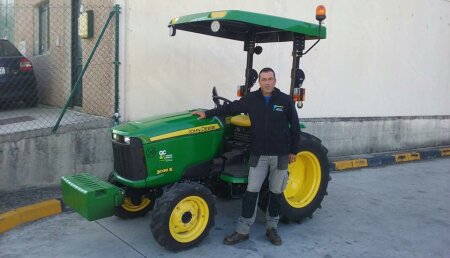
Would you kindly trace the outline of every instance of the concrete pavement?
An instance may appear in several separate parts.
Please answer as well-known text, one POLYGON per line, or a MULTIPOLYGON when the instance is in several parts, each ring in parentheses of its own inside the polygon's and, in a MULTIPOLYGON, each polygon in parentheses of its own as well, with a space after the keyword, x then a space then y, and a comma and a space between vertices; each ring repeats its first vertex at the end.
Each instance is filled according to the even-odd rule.
POLYGON ((217 200, 218 211, 215 228, 211 230, 210 234, 198 247, 178 253, 169 252, 159 246, 154 240, 149 228, 150 215, 132 220, 123 220, 112 217, 93 222, 86 221, 76 213, 65 212, 12 230, 0 235, 0 257, 300 257, 450 257, 450 186, 450 159, 438 159, 385 167, 367 168, 356 171, 335 173, 329 187, 329 194, 324 200, 322 209, 316 212, 313 220, 307 220, 302 224, 280 224, 279 230, 284 242, 281 247, 276 247, 267 242, 264 235, 264 217, 260 213, 252 230, 250 240, 233 246, 222 245, 223 236, 233 231, 234 223, 240 212, 240 200, 217 200))

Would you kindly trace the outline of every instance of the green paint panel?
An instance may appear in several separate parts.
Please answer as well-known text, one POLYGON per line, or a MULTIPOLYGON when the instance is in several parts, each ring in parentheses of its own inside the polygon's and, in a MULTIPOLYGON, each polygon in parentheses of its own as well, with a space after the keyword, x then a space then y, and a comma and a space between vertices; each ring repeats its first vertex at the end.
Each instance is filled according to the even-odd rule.
MULTIPOLYGON (((207 12, 188 15, 175 18, 170 21, 169 25, 179 30, 184 30, 219 37, 243 41, 247 40, 250 31, 256 34, 256 42, 262 43, 269 42, 275 42, 292 41, 292 34, 298 34, 303 35, 308 39, 319 39, 319 25, 311 23, 275 16, 237 10, 225 10, 223 11, 207 12), (215 20, 219 21, 223 27, 228 29, 219 30, 218 32, 212 32, 210 28, 210 23, 215 20)), ((320 33, 320 39, 326 39, 326 28, 322 25, 320 33)), ((313 11, 312 15, 316 15, 313 11)))
POLYGON ((214 124, 218 124, 221 128, 223 127, 220 121, 214 118, 198 120, 198 116, 192 115, 190 111, 181 112, 151 117, 135 121, 122 124, 112 128, 112 133, 117 133, 124 136, 137 137, 141 138, 144 144, 146 143, 150 143, 150 138, 161 135, 191 128, 200 126, 204 126, 214 124))
POLYGON ((125 186, 136 188, 145 188, 146 186, 146 180, 130 180, 122 177, 116 173, 113 174, 115 180, 119 182, 125 186))
POLYGON ((209 132, 172 138, 144 145, 145 153, 153 153, 153 155, 146 155, 147 160, 146 160, 148 175, 146 182, 147 187, 153 187, 167 184, 179 181, 188 167, 210 160, 218 154, 221 146, 223 135, 223 130, 219 130, 209 132))

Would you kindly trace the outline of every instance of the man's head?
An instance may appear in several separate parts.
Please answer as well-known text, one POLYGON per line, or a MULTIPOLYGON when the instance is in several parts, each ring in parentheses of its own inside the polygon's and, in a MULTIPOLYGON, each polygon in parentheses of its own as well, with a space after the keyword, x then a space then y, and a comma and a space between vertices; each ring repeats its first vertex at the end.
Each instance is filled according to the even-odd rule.
POLYGON ((259 82, 261 90, 264 96, 269 96, 271 95, 276 83, 276 78, 274 70, 270 68, 266 67, 261 70, 259 74, 259 82))

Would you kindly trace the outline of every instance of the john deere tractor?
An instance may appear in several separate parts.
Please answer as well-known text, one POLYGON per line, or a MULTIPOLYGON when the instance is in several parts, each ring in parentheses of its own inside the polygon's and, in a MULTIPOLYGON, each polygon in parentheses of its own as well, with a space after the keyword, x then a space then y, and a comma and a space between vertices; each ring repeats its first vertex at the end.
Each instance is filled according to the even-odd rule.
MULTIPOLYGON (((107 182, 86 173, 62 177, 63 201, 88 220, 95 220, 114 215, 126 219, 141 216, 152 210, 150 228, 156 241, 168 250, 181 250, 199 244, 214 225, 216 212, 215 197, 240 198, 245 191, 248 178, 251 123, 246 113, 199 120, 189 110, 125 123, 112 128, 111 138, 114 157, 114 170, 107 182)), ((246 53, 245 83, 238 87, 238 96, 244 96, 249 93, 257 80, 258 74, 253 68, 254 54, 262 54, 262 43, 293 42, 290 94, 300 109, 303 104, 305 90, 301 87, 306 75, 299 67, 300 58, 308 52, 321 39, 326 38, 326 28, 320 25, 325 17, 324 7, 318 6, 316 17, 318 25, 295 20, 261 14, 234 10, 207 12, 178 17, 171 20, 168 26, 172 37, 179 31, 186 31, 243 42, 243 46, 246 53), (305 51, 305 43, 308 39, 313 41, 310 48, 305 51)), ((299 130, 300 140, 296 161, 288 166, 289 176, 282 200, 281 220, 298 222, 312 215, 319 208, 326 193, 329 179, 329 168, 326 149, 318 138, 299 130)), ((268 185, 265 183, 259 197, 259 207, 264 210, 267 205, 268 185)), ((213 87, 212 100, 217 107, 231 101, 218 95, 213 87)))

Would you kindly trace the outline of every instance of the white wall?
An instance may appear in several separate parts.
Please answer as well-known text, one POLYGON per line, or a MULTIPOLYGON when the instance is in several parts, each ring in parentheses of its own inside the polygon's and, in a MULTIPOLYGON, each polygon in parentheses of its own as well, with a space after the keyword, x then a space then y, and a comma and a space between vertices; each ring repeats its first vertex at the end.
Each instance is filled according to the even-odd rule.
MULTIPOLYGON (((450 2, 442 0, 368 0, 364 1, 352 0, 331 1, 284 0, 274 1, 248 0, 209 1, 203 0, 180 1, 170 0, 149 1, 143 0, 120 0, 124 8, 122 16, 123 28, 121 32, 122 64, 122 120, 133 120, 152 115, 201 107, 212 108, 211 87, 216 86, 221 96, 235 99, 236 86, 244 83, 244 74, 246 54, 243 50, 243 43, 181 31, 174 37, 169 37, 167 25, 171 18, 198 12, 227 9, 238 9, 315 22, 315 8, 319 3, 327 6, 327 18, 325 22, 329 38, 322 41, 307 55, 301 60, 301 67, 306 73, 305 87, 307 91, 305 107, 299 112, 299 117, 341 117, 450 115, 450 10, 450 2)), ((254 67, 257 71, 267 65, 276 69, 279 88, 287 93, 290 83, 291 43, 263 44, 264 52, 259 56, 255 56, 254 67)))

